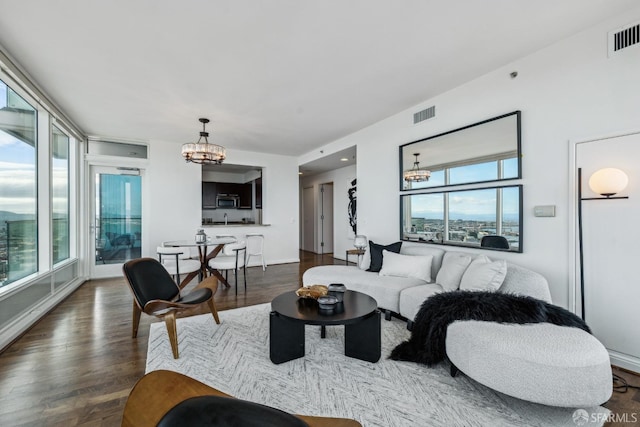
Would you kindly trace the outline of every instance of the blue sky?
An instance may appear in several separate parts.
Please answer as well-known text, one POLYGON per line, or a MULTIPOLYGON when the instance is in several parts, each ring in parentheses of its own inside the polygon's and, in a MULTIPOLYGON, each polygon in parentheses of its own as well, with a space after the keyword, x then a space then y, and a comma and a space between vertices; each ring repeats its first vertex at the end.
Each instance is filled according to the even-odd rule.
MULTIPOLYGON (((36 192, 35 179, 35 148, 22 142, 4 131, 0 130, 0 210, 24 214, 35 214, 36 209, 35 196, 36 192)), ((0 81, 0 108, 6 107, 7 101, 7 86, 0 81)))
MULTIPOLYGON (((36 148, 18 139, 6 132, 0 130, 0 210, 23 214, 35 215, 36 211, 36 148)), ((67 178, 66 162, 56 159, 52 162, 53 202, 53 212, 68 212, 65 188, 59 186, 66 186, 67 178), (55 197, 60 194, 64 197, 55 197)), ((0 80, 0 108, 6 108, 8 99, 7 86, 0 80)))

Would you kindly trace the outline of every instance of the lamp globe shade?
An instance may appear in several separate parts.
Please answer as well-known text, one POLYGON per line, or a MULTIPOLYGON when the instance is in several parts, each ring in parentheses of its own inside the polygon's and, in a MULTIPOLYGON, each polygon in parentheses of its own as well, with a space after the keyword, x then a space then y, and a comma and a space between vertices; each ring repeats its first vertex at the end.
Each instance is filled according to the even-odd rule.
POLYGON ((362 249, 366 248, 367 244, 367 240, 366 236, 362 235, 357 235, 354 240, 354 247, 359 248, 357 249, 362 249))
POLYGON ((604 168, 595 172, 589 179, 589 186, 593 192, 608 197, 616 194, 625 189, 628 183, 628 178, 626 174, 619 169, 613 168, 604 168))

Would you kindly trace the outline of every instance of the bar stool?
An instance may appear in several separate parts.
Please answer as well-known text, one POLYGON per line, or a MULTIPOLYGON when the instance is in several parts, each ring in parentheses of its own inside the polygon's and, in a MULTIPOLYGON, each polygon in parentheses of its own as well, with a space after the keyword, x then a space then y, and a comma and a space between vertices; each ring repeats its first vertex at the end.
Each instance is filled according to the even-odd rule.
POLYGON ((246 235, 247 249, 247 265, 249 263, 251 256, 259 256, 262 264, 263 271, 267 270, 266 269, 266 264, 264 258, 263 252, 264 246, 264 235, 257 233, 250 233, 246 235))

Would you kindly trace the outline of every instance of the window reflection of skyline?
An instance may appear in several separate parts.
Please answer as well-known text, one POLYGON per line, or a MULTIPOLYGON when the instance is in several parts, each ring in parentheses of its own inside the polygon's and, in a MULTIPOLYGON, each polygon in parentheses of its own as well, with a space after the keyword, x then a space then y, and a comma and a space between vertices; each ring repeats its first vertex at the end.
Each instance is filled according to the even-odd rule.
POLYGON ((520 246, 520 187, 514 187, 490 188, 403 196, 404 201, 403 206, 410 213, 410 217, 404 217, 403 230, 403 238, 409 240, 443 242, 456 242, 473 245, 479 245, 481 238, 486 235, 499 234, 505 236, 514 250, 520 246), (502 203, 500 210, 497 205, 500 192, 502 203), (445 215, 445 210, 448 205, 448 215, 445 215))
MULTIPOLYGON (((462 219, 469 219, 474 217, 478 219, 486 219, 488 215, 495 218, 496 210, 496 196, 495 189, 489 190, 474 190, 455 192, 449 193, 449 216, 451 220, 462 219)), ((444 216, 444 197, 442 192, 437 194, 415 195, 411 199, 411 216, 429 219, 442 219, 444 216)), ((503 213, 504 217, 514 221, 519 214, 519 194, 517 188, 513 187, 508 187, 503 189, 503 213)))
POLYGON ((517 158, 508 158, 501 161, 503 170, 501 176, 499 170, 500 162, 496 161, 466 165, 449 169, 449 178, 448 183, 445 177, 445 170, 430 170, 431 174, 429 181, 419 182, 414 182, 410 184, 410 189, 423 189, 448 185, 453 185, 480 182, 502 179, 512 179, 518 177, 518 165, 517 158))

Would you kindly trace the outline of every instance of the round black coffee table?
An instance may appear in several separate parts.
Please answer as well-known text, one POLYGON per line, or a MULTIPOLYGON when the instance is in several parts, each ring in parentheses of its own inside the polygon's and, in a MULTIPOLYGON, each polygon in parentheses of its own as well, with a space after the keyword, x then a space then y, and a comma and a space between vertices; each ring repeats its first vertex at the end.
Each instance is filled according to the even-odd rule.
POLYGON ((305 350, 305 325, 320 325, 322 329, 322 335, 324 339, 324 327, 334 325, 345 325, 345 355, 374 363, 380 359, 381 351, 380 316, 375 299, 363 293, 346 290, 343 301, 332 310, 320 310, 316 300, 312 299, 300 298, 292 291, 278 296, 271 302, 272 310, 270 317, 270 358, 273 363, 278 364, 304 356, 305 350))

